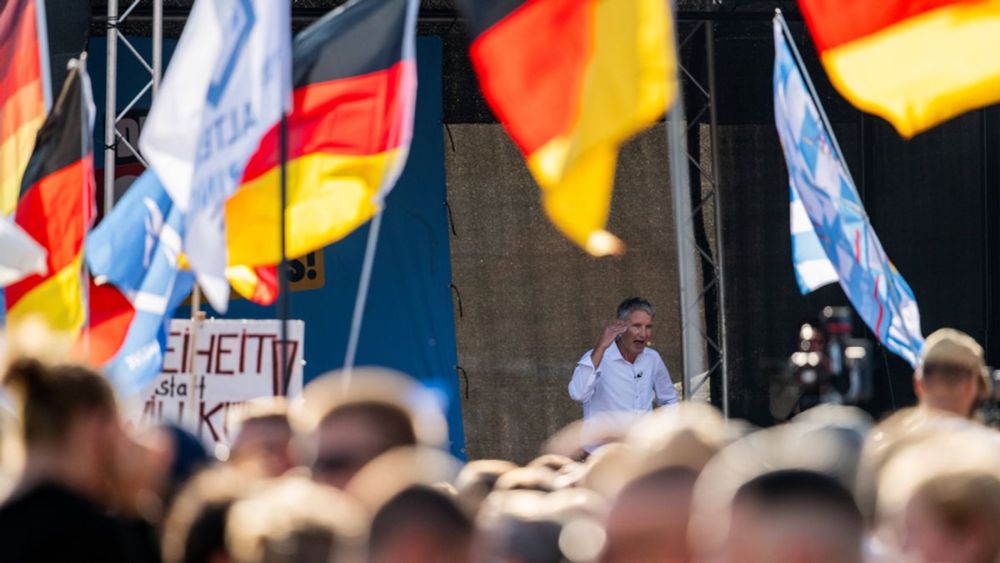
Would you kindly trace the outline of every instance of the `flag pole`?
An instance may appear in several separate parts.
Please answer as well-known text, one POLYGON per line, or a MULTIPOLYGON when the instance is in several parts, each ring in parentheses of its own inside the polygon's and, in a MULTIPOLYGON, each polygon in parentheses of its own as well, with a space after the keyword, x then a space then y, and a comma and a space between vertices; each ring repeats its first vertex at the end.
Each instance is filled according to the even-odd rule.
MULTIPOLYGON (((81 136, 81 160, 85 162, 87 155, 87 147, 90 141, 88 137, 89 125, 89 109, 85 95, 83 79, 86 72, 87 52, 82 52, 78 59, 71 60, 68 67, 71 71, 75 65, 77 69, 80 92, 81 136)), ((83 335, 83 355, 86 362, 90 363, 90 337, 92 317, 90 307, 90 276, 85 260, 81 260, 82 308, 85 317, 83 335)), ((86 246, 86 230, 91 207, 87 192, 87 186, 91 184, 86 176, 88 167, 83 166, 84 179, 81 184, 83 191, 83 205, 81 205, 84 231, 81 238, 80 257, 85 256, 86 246)))
POLYGON ((53 96, 52 91, 53 87, 50 69, 50 57, 48 36, 47 15, 47 8, 45 2, 36 2, 36 31, 39 50, 43 55, 39 57, 41 80, 43 93, 44 113, 47 116, 51 109, 53 102, 53 96))
POLYGON ((345 357, 344 370, 344 387, 349 386, 352 373, 355 362, 363 316, 371 278, 371 274, 382 221, 384 202, 382 202, 371 223, 369 231, 359 284, 354 307, 350 333, 345 357))
POLYGON ((279 371, 282 396, 287 396, 291 378, 288 362, 288 335, 287 326, 289 315, 289 292, 287 254, 287 169, 288 135, 287 112, 283 111, 279 126, 279 176, 280 196, 279 219, 280 259, 278 270, 278 277, 279 291, 277 304, 278 314, 280 321, 280 358, 279 371))
POLYGON ((775 17, 779 23, 787 43, 811 96, 823 124, 829 133, 830 138, 837 157, 845 164, 844 169, 851 181, 853 185, 857 185, 854 181, 850 171, 846 165, 846 160, 840 147, 833 129, 813 83, 790 31, 780 9, 775 8, 775 17))

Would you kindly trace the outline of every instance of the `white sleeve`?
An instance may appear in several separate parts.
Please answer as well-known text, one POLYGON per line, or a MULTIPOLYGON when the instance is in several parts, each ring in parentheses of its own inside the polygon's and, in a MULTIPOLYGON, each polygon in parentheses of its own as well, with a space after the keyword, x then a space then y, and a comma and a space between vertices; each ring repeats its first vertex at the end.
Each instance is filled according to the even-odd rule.
POLYGON ((574 371, 568 387, 570 397, 577 402, 586 402, 593 396, 600 371, 594 367, 591 358, 591 350, 588 350, 579 361, 574 371))
POLYGON ((674 404, 680 401, 669 373, 662 359, 658 356, 656 364, 654 376, 654 389, 656 397, 656 402, 658 406, 674 404))

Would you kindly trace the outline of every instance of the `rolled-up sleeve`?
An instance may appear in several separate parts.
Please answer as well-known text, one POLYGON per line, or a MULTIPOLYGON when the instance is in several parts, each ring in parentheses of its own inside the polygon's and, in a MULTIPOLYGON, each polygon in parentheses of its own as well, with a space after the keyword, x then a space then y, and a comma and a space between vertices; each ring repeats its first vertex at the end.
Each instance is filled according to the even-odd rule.
POLYGON ((679 402, 679 398, 669 373, 664 363, 661 358, 657 358, 654 379, 654 388, 656 399, 656 403, 660 406, 672 404, 679 402))
POLYGON ((582 403, 587 401, 593 396, 597 381, 600 375, 599 370, 595 368, 591 359, 591 354, 592 350, 588 350, 578 362, 568 387, 570 397, 574 400, 582 403))

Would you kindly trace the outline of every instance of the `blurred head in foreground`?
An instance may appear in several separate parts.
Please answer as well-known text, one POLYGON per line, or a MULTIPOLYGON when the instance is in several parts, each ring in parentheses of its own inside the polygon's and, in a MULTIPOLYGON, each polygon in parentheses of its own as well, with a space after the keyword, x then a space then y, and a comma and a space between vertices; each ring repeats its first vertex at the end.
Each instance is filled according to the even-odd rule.
POLYGON ((459 500, 463 507, 471 514, 476 515, 482 503, 494 489, 499 478, 511 470, 517 469, 517 465, 509 461, 497 459, 472 460, 462 468, 455 482, 459 500))
POLYGON ((306 387, 294 418, 298 430, 306 437, 305 463, 310 466, 315 481, 343 489, 364 465, 390 449, 421 444, 440 446, 447 437, 447 427, 439 408, 417 382, 392 369, 355 369, 349 381, 341 372, 319 377, 306 387))
POLYGON ((931 478, 919 487, 907 505, 903 538, 903 549, 917 561, 924 563, 993 563, 1000 559, 1000 479, 994 474, 983 471, 946 474, 931 478))
POLYGON ((704 468, 695 486, 689 540, 700 556, 709 561, 753 563, 759 561, 788 562, 859 561, 863 527, 861 514, 850 491, 855 481, 865 424, 856 425, 848 410, 815 420, 804 420, 754 432, 723 448, 704 468))
POLYGON ((374 563, 464 563, 469 561, 473 528, 472 522, 451 497, 433 488, 417 485, 406 489, 396 495, 381 507, 373 519, 369 537, 369 562, 374 563))
POLYGON ((975 563, 996 561, 1000 556, 1000 433, 968 422, 947 431, 929 434, 900 446, 881 471, 877 491, 880 534, 891 542, 895 537, 895 547, 917 562, 975 563))
POLYGON ((167 516, 162 534, 161 546, 164 563, 227 563, 231 560, 226 545, 226 533, 228 513, 231 507, 237 500, 253 493, 259 485, 244 473, 229 466, 220 466, 204 471, 192 478, 179 494, 167 516))
POLYGON ((606 537, 600 522, 606 517, 606 502, 597 493, 584 489, 565 489, 550 493, 532 490, 496 491, 487 498, 477 518, 478 528, 474 551, 474 561, 481 562, 530 563, 554 563, 595 561, 604 547, 606 537))
POLYGON ((230 449, 229 462, 243 468, 264 476, 277 477, 295 466, 291 453, 292 430, 288 415, 287 401, 280 397, 251 401, 245 404, 239 416, 238 429, 230 449))
POLYGON ((24 478, 33 482, 54 481, 94 500, 105 502, 109 500, 108 484, 116 473, 116 452, 123 438, 114 394, 107 380, 97 373, 83 366, 69 364, 47 365, 30 357, 13 360, 3 381, 18 399, 25 453, 24 478))
POLYGON ((921 405, 964 417, 970 416, 978 401, 986 391, 984 375, 986 371, 982 347, 970 336, 957 330, 944 328, 934 332, 925 341, 921 355, 921 363, 914 376, 914 389, 921 405))
POLYGON ((674 466, 657 470, 640 477, 626 486, 615 500, 606 524, 607 545, 601 559, 602 563, 685 563, 691 560, 692 555, 687 540, 688 523, 693 489, 697 474, 695 470, 688 467, 674 466))
POLYGON ((766 473, 749 481, 738 490, 732 504, 732 517, 723 557, 723 561, 748 563, 858 563, 862 562, 863 520, 850 492, 834 478, 812 471, 792 469, 766 473))
POLYGON ((227 547, 234 563, 336 563, 361 561, 367 518, 362 508, 344 493, 298 477, 286 477, 264 487, 254 494, 235 502, 230 509, 226 527, 227 547))

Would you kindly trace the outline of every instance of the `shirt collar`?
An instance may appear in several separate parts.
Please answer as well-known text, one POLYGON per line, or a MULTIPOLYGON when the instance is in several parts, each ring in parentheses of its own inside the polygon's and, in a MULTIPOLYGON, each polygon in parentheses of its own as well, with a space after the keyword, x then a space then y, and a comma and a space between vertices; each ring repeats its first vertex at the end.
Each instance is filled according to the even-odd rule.
MULTIPOLYGON (((606 355, 610 354, 610 360, 618 360, 627 361, 622 355, 618 345, 618 342, 614 342, 609 348, 608 352, 606 352, 606 355)), ((637 362, 646 352, 646 347, 644 347, 642 351, 637 356, 635 361, 637 362)))

